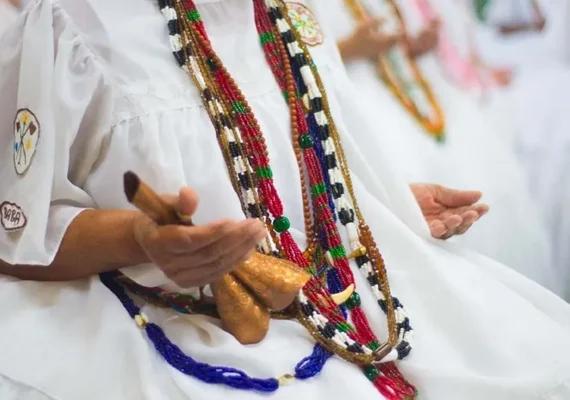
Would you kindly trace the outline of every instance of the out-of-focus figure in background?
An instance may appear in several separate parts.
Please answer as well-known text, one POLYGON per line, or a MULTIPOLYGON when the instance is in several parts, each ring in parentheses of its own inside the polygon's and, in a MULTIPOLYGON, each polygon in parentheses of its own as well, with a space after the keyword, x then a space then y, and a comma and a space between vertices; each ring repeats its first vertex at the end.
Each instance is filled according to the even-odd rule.
POLYGON ((438 58, 440 64, 456 87, 481 99, 480 103, 501 129, 498 133, 516 152, 525 169, 532 193, 540 208, 549 231, 549 240, 553 247, 553 260, 558 281, 565 286, 564 298, 570 298, 570 170, 570 115, 568 109, 570 89, 570 70, 564 62, 563 51, 555 52, 568 42, 567 25, 570 3, 566 1, 537 3, 512 0, 488 1, 484 4, 474 0, 412 0, 416 13, 422 17, 424 26, 428 26, 435 18, 441 22, 438 58), (484 22, 492 16, 493 23, 484 22))
POLYGON ((485 59, 495 64, 500 63, 507 63, 514 67, 520 68, 529 67, 541 67, 550 65, 570 62, 567 42, 570 31, 568 18, 570 10, 570 2, 563 0, 472 0, 475 13, 480 23, 492 28, 486 32, 479 28, 479 35, 480 50, 485 59))
POLYGON ((410 1, 372 0, 328 0, 326 7, 316 7, 320 20, 329 19, 335 28, 335 35, 351 81, 370 107, 369 114, 375 117, 377 141, 385 148, 389 146, 390 162, 410 181, 427 181, 464 188, 474 187, 481 188, 492 212, 465 236, 456 239, 462 244, 498 260, 553 290, 557 291, 551 264, 551 250, 546 230, 537 207, 531 197, 523 170, 513 150, 501 138, 501 132, 497 126, 479 106, 477 98, 451 83, 435 55, 438 44, 439 22, 433 19, 425 25, 410 1))

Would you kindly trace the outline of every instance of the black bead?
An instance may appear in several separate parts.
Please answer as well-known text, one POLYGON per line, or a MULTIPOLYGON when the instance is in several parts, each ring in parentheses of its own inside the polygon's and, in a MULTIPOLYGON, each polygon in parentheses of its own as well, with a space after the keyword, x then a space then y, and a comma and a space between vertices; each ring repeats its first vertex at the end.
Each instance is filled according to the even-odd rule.
POLYGON ((286 44, 289 44, 294 42, 295 40, 295 38, 292 32, 290 30, 281 34, 286 44))
POLYGON ((327 125, 323 125, 325 126, 320 126, 317 133, 318 138, 322 141, 327 140, 330 136, 329 126, 327 125))
POLYGON ((318 112, 323 111, 323 109, 322 98, 318 97, 315 98, 311 100, 311 104, 313 112, 318 112))
MULTIPOLYGON (((375 274, 371 275, 370 275, 367 280, 371 286, 379 286, 379 279, 377 275, 375 274)), ((364 264, 363 262, 362 266, 364 264)))
POLYGON ((325 164, 327 169, 333 169, 337 167, 337 161, 334 153, 332 154, 325 155, 325 164))
POLYGON ((230 153, 233 158, 237 158, 240 155, 239 148, 236 142, 229 142, 228 146, 230 153))
POLYGON ((342 225, 347 225, 350 221, 351 216, 348 210, 344 208, 343 208, 338 212, 338 216, 340 221, 342 225))
POLYGON ((274 24, 275 24, 278 19, 281 19, 281 14, 279 10, 275 8, 271 8, 269 12, 269 14, 274 24))
POLYGON ((181 50, 180 50, 173 53, 177 62, 178 62, 179 66, 184 66, 185 64, 185 55, 183 51, 181 50))
POLYGON ((203 90, 203 96, 206 101, 212 101, 212 94, 210 89, 208 88, 207 88, 203 90))
POLYGON ((410 322, 408 318, 406 318, 399 324, 398 325, 398 329, 403 331, 406 332, 410 331, 412 329, 410 325, 410 322))
POLYGON ((363 352, 362 348, 359 343, 354 343, 348 346, 347 345, 347 350, 353 353, 360 354, 364 353, 363 352))
POLYGON ((392 297, 392 301, 394 306, 394 308, 401 308, 402 306, 402 305, 398 298, 394 297, 392 297))
POLYGON ((246 174, 248 173, 238 173, 238 179, 240 183, 240 184, 244 190, 247 190, 251 188, 251 183, 248 175, 246 174))
POLYGON ((253 218, 257 218, 261 217, 260 209, 258 205, 256 204, 249 204, 248 207, 248 211, 252 219, 253 218))
POLYGON ((335 336, 335 331, 333 327, 330 323, 326 323, 324 327, 323 329, 322 327, 322 334, 328 339, 330 339, 335 336))
POLYGON ((304 66, 306 65, 306 61, 305 56, 303 53, 297 53, 292 59, 292 63, 299 69, 304 66))
POLYGON ((343 183, 336 183, 332 185, 331 186, 331 192, 333 196, 334 199, 337 199, 341 197, 344 193, 344 188, 342 184, 343 183))
POLYGON ((231 127, 231 123, 229 118, 228 116, 224 114, 220 114, 220 119, 224 127, 230 128, 231 127))
POLYGON ((172 36, 180 33, 179 28, 178 21, 176 20, 171 20, 167 23, 169 34, 172 36))

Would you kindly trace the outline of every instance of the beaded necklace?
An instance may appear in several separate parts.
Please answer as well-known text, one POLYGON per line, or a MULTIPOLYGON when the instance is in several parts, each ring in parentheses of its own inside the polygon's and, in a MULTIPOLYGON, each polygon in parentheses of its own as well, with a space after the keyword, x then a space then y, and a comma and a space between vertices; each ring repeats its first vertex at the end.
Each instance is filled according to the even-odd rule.
MULTIPOLYGON (((404 43, 393 48, 386 54, 380 56, 377 62, 377 72, 390 91, 405 109, 423 128, 429 135, 439 142, 443 141, 445 137, 444 129, 445 121, 442 108, 411 53, 408 43, 404 43)), ((360 0, 344 0, 346 6, 356 21, 363 22, 370 19, 370 13, 364 6, 360 0)), ((393 0, 385 0, 395 18, 399 28, 403 33, 407 32, 406 24, 398 7, 393 0)))
POLYGON ((247 101, 213 49, 198 12, 192 0, 158 0, 161 11, 167 20, 173 52, 178 63, 189 75, 200 91, 204 105, 212 122, 235 190, 246 216, 261 219, 267 225, 269 237, 259 250, 289 259, 312 274, 312 278, 298 296, 296 317, 308 330, 317 342, 312 354, 297 365, 294 375, 285 375, 279 379, 252 379, 242 372, 225 367, 211 367, 200 363, 202 370, 197 373, 196 361, 185 355, 167 339, 162 330, 141 314, 127 294, 127 290, 163 306, 170 306, 181 313, 192 313, 193 298, 187 305, 175 304, 158 291, 142 288, 131 282, 127 284, 116 274, 104 274, 101 279, 121 300, 133 318, 144 328, 156 347, 170 364, 181 371, 206 382, 219 383, 243 389, 273 391, 293 378, 305 379, 318 374, 332 353, 360 367, 383 395, 390 400, 413 399, 417 394, 415 388, 405 380, 393 362, 409 355, 412 332, 407 315, 401 303, 391 295, 384 263, 356 202, 349 172, 338 133, 331 116, 323 84, 305 45, 299 40, 282 2, 273 0, 254 0, 255 21, 266 59, 289 105, 293 146, 299 167, 308 247, 303 253, 289 233, 290 224, 274 184, 268 153, 260 127, 247 101), (376 338, 360 305, 360 296, 355 292, 343 306, 336 306, 329 294, 340 292, 355 284, 348 258, 353 258, 366 277, 381 309, 387 314, 389 337, 384 345, 376 338), (345 227, 352 252, 348 256, 336 224, 337 219, 345 227))

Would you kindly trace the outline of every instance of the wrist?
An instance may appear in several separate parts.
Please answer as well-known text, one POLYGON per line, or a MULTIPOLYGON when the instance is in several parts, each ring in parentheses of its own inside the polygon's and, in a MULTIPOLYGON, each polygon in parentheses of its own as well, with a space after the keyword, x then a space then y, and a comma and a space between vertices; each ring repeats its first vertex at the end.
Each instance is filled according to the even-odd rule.
POLYGON ((147 216, 140 212, 133 212, 133 213, 130 219, 129 228, 125 237, 125 255, 128 259, 125 265, 137 265, 151 262, 151 261, 145 249, 144 244, 145 237, 148 233, 150 228, 153 223, 147 216))

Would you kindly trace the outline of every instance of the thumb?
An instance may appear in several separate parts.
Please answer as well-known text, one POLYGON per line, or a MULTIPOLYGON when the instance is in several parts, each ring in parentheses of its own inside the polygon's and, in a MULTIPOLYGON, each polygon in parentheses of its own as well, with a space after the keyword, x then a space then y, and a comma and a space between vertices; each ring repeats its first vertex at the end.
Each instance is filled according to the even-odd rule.
POLYGON ((441 204, 448 207, 458 207, 475 204, 482 197, 482 193, 478 191, 462 191, 451 189, 441 186, 435 186, 434 196, 435 200, 441 204))
POLYGON ((199 201, 199 197, 197 193, 189 187, 183 187, 179 192, 177 204, 177 208, 179 213, 184 216, 192 216, 195 212, 197 208, 199 201))

